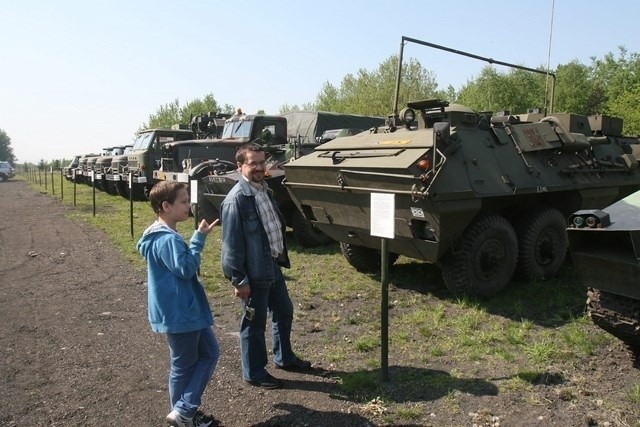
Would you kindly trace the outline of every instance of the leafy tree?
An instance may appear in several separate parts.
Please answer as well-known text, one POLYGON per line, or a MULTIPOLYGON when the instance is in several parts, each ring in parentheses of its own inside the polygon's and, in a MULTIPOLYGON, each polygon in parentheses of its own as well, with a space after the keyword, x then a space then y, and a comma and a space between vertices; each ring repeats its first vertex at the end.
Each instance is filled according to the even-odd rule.
POLYGON ((11 146, 11 139, 4 130, 0 129, 0 160, 7 161, 13 165, 17 160, 14 155, 13 150, 11 146))
MULTIPOLYGON (((398 56, 394 54, 380 64, 376 70, 370 71, 361 68, 355 75, 349 74, 344 77, 338 88, 326 81, 312 106, 315 110, 320 110, 367 115, 386 116, 392 111, 395 90, 398 56)), ((412 58, 403 64, 402 75, 398 104, 399 108, 409 100, 430 98, 436 95, 437 84, 433 72, 427 70, 422 67, 419 61, 412 58)))
POLYGON ((201 99, 197 98, 181 106, 178 99, 159 107, 156 113, 150 115, 148 123, 144 123, 140 129, 153 128, 165 128, 170 127, 175 124, 186 124, 190 123, 191 118, 197 115, 212 112, 233 113, 233 107, 227 104, 221 107, 215 99, 212 93, 206 95, 201 99))
POLYGON ((546 80, 547 76, 519 69, 512 69, 505 73, 499 73, 494 66, 484 66, 478 78, 469 81, 459 90, 457 101, 477 111, 490 111, 495 112, 507 110, 513 114, 522 113, 533 107, 544 107, 546 98, 548 104, 550 96, 546 80))
POLYGON ((556 84, 555 101, 554 111, 567 112, 589 115, 598 113, 602 110, 605 100, 602 85, 597 83, 594 78, 592 68, 575 60, 563 65, 559 65, 556 71, 557 80, 556 84))

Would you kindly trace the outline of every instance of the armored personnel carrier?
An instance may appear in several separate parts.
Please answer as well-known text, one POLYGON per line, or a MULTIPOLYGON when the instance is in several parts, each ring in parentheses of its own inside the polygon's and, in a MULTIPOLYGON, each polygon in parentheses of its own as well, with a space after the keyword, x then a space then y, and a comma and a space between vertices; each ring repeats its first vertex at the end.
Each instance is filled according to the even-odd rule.
POLYGON ((567 231, 571 256, 577 274, 581 281, 587 288, 587 312, 594 324, 617 337, 630 346, 640 349, 640 192, 637 192, 601 210, 583 210, 576 212, 570 217, 567 231))
POLYGON ((397 114, 400 68, 396 88, 394 112, 385 126, 325 143, 309 154, 285 164, 286 186, 298 208, 312 224, 341 244, 342 252, 350 264, 360 271, 375 272, 380 270, 381 238, 371 235, 371 196, 374 192, 394 195, 393 238, 388 241, 390 263, 400 255, 439 264, 445 284, 454 294, 491 295, 503 289, 515 273, 524 280, 543 280, 554 276, 564 261, 567 250, 566 220, 576 210, 602 208, 640 189, 640 170, 633 152, 639 139, 617 135, 605 126, 596 137, 587 117, 573 114, 547 115, 543 113, 492 116, 477 113, 466 107, 435 99, 410 102, 397 114))

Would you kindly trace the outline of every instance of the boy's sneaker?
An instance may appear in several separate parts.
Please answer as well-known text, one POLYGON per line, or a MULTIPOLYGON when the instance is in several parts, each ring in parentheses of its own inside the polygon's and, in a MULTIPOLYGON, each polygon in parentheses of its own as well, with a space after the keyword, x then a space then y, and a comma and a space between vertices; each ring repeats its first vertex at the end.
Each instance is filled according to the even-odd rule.
POLYGON ((192 419, 185 417, 175 410, 173 410, 166 416, 166 420, 169 425, 175 427, 194 427, 194 423, 192 419))
POLYGON ((198 411, 193 419, 193 427, 211 427, 219 425, 219 424, 212 416, 208 415, 201 411, 198 411))

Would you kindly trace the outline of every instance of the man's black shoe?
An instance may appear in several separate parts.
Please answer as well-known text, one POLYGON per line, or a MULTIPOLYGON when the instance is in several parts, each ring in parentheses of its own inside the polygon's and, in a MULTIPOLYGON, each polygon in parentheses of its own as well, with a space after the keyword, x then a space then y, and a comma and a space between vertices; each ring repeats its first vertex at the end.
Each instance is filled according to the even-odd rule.
POLYGON ((244 379, 245 382, 253 386, 260 387, 266 389, 278 389, 283 387, 283 381, 270 375, 271 374, 267 373, 264 379, 260 381, 256 381, 247 379, 244 379))
POLYGON ((311 369, 311 362, 303 360, 297 357, 293 361, 283 366, 275 364, 276 368, 288 371, 307 371, 311 369))

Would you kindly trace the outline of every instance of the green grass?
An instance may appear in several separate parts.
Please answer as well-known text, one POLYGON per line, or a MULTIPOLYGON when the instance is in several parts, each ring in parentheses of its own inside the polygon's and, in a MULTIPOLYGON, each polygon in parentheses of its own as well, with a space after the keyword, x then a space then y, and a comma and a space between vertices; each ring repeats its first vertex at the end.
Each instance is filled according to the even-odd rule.
MULTIPOLYGON (((340 379, 340 391, 349 398, 361 402, 382 402, 393 410, 384 415, 393 425, 405 421, 428 422, 422 408, 400 398, 410 391, 448 411, 459 411, 461 395, 493 388, 518 400, 538 404, 543 400, 532 389, 550 366, 567 369, 612 340, 609 335, 594 328, 584 313, 586 291, 576 280, 571 266, 564 267, 557 279, 541 283, 512 282, 507 290, 490 299, 454 298, 441 286, 435 286, 438 270, 402 256, 390 276, 389 349, 392 382, 384 385, 380 380, 380 277, 358 273, 344 259, 337 244, 321 248, 301 249, 290 239, 291 269, 284 271, 296 310, 296 340, 317 323, 320 331, 305 335, 304 353, 324 362, 340 379)), ((143 230, 156 218, 147 202, 133 202, 133 238, 130 232, 129 201, 96 191, 96 216, 93 216, 91 187, 78 184, 74 208, 72 184, 64 180, 64 204, 69 207, 69 216, 102 230, 128 260, 142 270, 145 263, 134 247, 143 230)), ((220 269, 220 229, 216 228, 207 239, 202 258, 201 274, 211 299, 235 309, 235 299, 220 269)), ((179 232, 188 239, 195 226, 193 220, 179 224, 179 232)), ((628 401, 640 404, 640 384, 628 392, 628 401)), ((578 393, 568 390, 564 394, 567 399, 579 398, 578 393)), ((44 186, 31 183, 36 190, 44 192, 44 186)), ((55 197, 61 199, 57 180, 55 197)))

